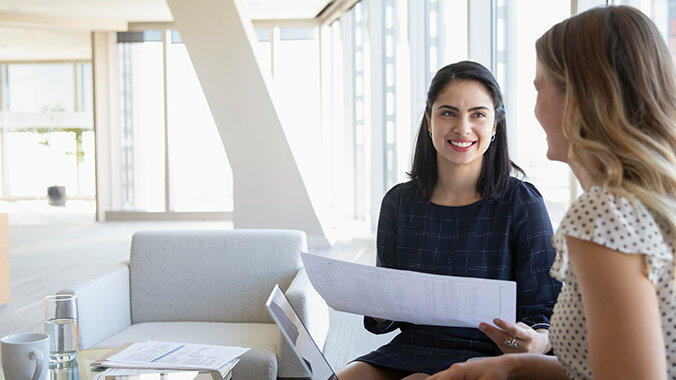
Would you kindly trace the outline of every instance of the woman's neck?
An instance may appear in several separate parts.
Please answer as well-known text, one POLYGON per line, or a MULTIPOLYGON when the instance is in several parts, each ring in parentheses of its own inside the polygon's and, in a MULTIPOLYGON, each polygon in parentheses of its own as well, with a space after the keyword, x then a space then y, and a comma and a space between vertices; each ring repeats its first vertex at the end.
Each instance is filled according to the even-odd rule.
POLYGON ((481 199, 480 195, 477 191, 477 185, 481 170, 482 160, 464 165, 459 165, 451 163, 443 158, 437 157, 438 176, 431 199, 432 203, 449 206, 461 206, 473 203, 481 199))
POLYGON ((569 166, 573 173, 580 183, 581 186, 585 192, 589 190, 590 187, 594 185, 594 181, 587 171, 583 169, 580 165, 577 165, 570 162, 569 166))

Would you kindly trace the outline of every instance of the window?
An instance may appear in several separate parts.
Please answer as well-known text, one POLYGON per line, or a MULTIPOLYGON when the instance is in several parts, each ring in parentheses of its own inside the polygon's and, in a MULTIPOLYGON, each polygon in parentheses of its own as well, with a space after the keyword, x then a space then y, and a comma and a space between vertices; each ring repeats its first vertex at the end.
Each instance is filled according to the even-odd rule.
POLYGON ((452 63, 466 60, 468 56, 468 7, 467 2, 461 2, 450 0, 425 0, 425 23, 426 75, 425 82, 427 88, 433 77, 440 68, 452 63))
POLYGON ((628 5, 639 9, 653 21, 661 32, 672 54, 672 59, 676 62, 676 0, 608 0, 608 3, 614 5, 628 5))
POLYGON ((396 74, 398 66, 397 63, 397 43, 399 28, 398 15, 395 0, 384 0, 382 6, 383 11, 382 30, 383 39, 382 56, 383 60, 382 65, 383 74, 384 124, 385 127, 383 132, 384 140, 384 163, 383 167, 384 171, 384 191, 392 187, 398 182, 397 169, 397 95, 397 87, 396 74))
POLYGON ((323 145, 326 158, 326 171, 329 175, 328 183, 329 205, 333 212, 345 217, 354 217, 354 176, 352 134, 352 126, 351 107, 347 107, 348 99, 352 93, 351 69, 347 72, 345 67, 351 67, 351 51, 345 51, 345 45, 350 46, 349 42, 343 43, 345 38, 351 30, 343 26, 345 22, 345 17, 322 27, 322 129, 324 133, 323 145))
POLYGON ((353 117, 354 168, 355 182, 355 217, 359 219, 366 219, 369 211, 370 188, 368 180, 370 151, 370 126, 369 122, 371 101, 370 92, 371 75, 370 66, 370 42, 368 36, 368 9, 366 1, 361 1, 354 6, 348 14, 352 23, 352 37, 353 61, 352 65, 353 91, 352 113, 353 117))
POLYGON ((9 94, 9 110, 15 112, 53 112, 74 111, 75 105, 75 92, 78 87, 74 84, 77 67, 70 63, 51 63, 37 64, 28 63, 24 64, 13 64, 7 65, 7 80, 11 87, 9 94))
POLYGON ((262 71, 272 75, 272 65, 271 34, 272 30, 268 28, 258 28, 255 30, 258 42, 255 47, 258 61, 262 71))
POLYGON ((278 112, 284 131, 309 194, 315 198, 317 204, 325 204, 327 199, 325 195, 325 175, 322 170, 323 162, 322 146, 323 136, 323 130, 320 126, 319 50, 318 27, 281 27, 279 31, 278 49, 274 81, 274 94, 277 98, 278 112))
POLYGON ((118 49, 120 84, 120 149, 119 156, 121 177, 120 189, 122 210, 147 211, 165 211, 165 136, 164 103, 163 50, 162 33, 157 31, 118 33, 118 49))
POLYGON ((121 210, 166 212, 173 211, 223 211, 232 210, 232 173, 217 129, 186 49, 176 31, 165 30, 118 33, 118 41, 121 102, 119 167, 121 180, 121 210))
POLYGON ((568 167, 564 163, 550 161, 545 158, 547 149, 546 137, 533 112, 536 96, 536 92, 532 84, 535 74, 535 41, 547 30, 555 24, 570 16, 570 2, 544 2, 536 0, 504 0, 497 2, 498 25, 497 34, 497 75, 504 93, 507 112, 507 126, 511 158, 526 171, 526 180, 534 184, 542 194, 548 209, 553 225, 558 225, 568 207, 570 199, 570 176, 568 167))
POLYGON ((91 65, 89 61, 38 62, 27 63, 0 63, 0 91, 1 95, 0 110, 0 148, 2 160, 1 180, 2 198, 12 200, 41 198, 46 196, 47 187, 54 185, 65 186, 69 198, 92 200, 95 192, 94 152, 92 110, 92 88, 91 65))
POLYGON ((187 51, 177 32, 168 31, 167 38, 171 40, 167 45, 167 105, 169 160, 171 185, 172 211, 224 211, 233 209, 233 192, 232 173, 222 141, 187 51))

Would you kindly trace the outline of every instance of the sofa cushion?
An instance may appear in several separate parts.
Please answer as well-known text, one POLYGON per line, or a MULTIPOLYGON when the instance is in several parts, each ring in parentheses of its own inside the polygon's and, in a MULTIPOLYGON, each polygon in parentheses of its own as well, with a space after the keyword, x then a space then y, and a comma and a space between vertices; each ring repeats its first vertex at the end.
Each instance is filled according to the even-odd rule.
POLYGON ((117 347, 127 342, 140 342, 149 340, 234 346, 253 347, 242 356, 240 361, 233 370, 233 379, 277 379, 277 363, 276 354, 279 349, 281 336, 279 330, 275 324, 257 323, 226 323, 204 322, 150 322, 135 324, 115 334, 98 344, 95 348, 117 347))
POLYGON ((160 322, 187 321, 273 323, 264 304, 276 283, 286 290, 302 264, 299 252, 307 249, 305 234, 301 231, 281 230, 215 230, 211 231, 151 231, 137 232, 132 239, 130 266, 131 319, 133 324, 144 322, 160 322))

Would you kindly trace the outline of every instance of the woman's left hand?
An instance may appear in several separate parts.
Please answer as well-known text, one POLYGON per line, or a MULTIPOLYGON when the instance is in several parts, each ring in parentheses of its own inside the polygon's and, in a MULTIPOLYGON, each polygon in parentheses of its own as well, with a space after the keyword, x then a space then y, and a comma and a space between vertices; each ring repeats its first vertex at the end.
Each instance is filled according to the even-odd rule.
POLYGON ((549 343, 548 330, 545 329, 536 331, 529 326, 521 322, 515 324, 511 324, 496 318, 493 321, 498 328, 486 323, 481 323, 478 328, 499 346, 503 353, 524 353, 528 352, 542 354, 546 353, 549 349, 549 343), (506 343, 511 341, 514 337, 515 346, 506 343))

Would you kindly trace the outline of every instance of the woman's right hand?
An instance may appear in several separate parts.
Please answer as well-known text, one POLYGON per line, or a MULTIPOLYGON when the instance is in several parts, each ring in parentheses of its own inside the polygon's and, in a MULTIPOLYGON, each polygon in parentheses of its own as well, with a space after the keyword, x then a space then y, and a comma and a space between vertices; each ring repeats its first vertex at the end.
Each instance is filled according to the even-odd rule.
POLYGON ((510 354, 506 354, 500 356, 483 358, 466 362, 453 364, 450 368, 427 378, 429 380, 504 380, 508 379, 515 368, 515 364, 510 354))

